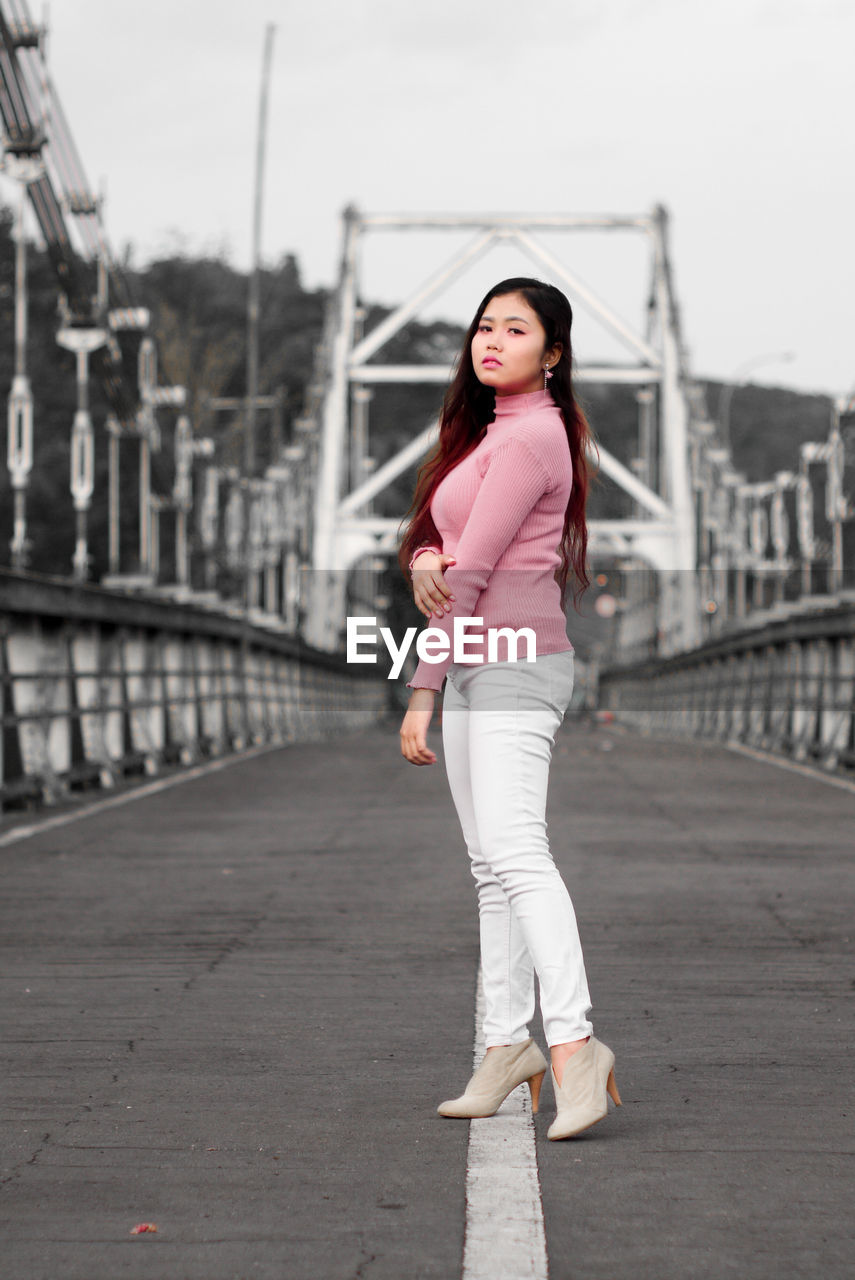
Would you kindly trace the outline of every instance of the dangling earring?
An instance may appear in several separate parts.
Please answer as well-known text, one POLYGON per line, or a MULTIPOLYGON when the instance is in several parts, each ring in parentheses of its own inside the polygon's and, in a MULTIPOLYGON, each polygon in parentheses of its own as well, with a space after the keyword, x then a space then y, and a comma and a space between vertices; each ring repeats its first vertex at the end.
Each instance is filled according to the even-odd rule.
POLYGON ((548 390, 548 382, 554 375, 550 372, 548 364, 544 368, 544 390, 548 390))

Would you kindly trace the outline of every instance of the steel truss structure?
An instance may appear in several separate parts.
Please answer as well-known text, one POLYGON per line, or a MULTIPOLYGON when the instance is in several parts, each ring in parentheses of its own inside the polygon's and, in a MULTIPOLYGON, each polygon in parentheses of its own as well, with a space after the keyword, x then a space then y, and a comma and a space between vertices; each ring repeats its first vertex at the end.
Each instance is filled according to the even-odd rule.
POLYGON ((46 30, 31 19, 26 0, 2 0, 0 7, 0 122, 3 127, 1 168, 21 186, 18 237, 18 354, 15 383, 9 405, 9 462, 16 491, 16 526, 12 554, 20 568, 25 565, 24 495, 32 466, 32 399, 24 366, 26 300, 24 294, 24 204, 28 201, 59 284, 62 325, 56 341, 77 356, 78 402, 70 438, 71 488, 76 513, 77 539, 73 560, 74 576, 83 581, 89 576, 87 517, 93 493, 94 432, 89 406, 90 374, 99 381, 109 405, 110 467, 110 571, 119 572, 119 443, 125 436, 138 440, 140 485, 139 511, 140 539, 139 561, 143 580, 152 581, 153 538, 158 499, 150 490, 150 454, 159 448, 159 430, 154 411, 156 405, 183 406, 184 388, 157 386, 156 373, 146 376, 146 370, 156 370, 154 338, 143 335, 138 362, 139 375, 135 380, 119 336, 124 333, 147 334, 150 317, 147 309, 135 306, 131 289, 111 250, 102 218, 101 200, 93 194, 45 59, 46 30))
MULTIPOLYGON (((368 412, 374 388, 383 384, 434 384, 439 395, 451 372, 447 364, 382 364, 386 346, 492 250, 512 246, 627 352, 618 363, 578 367, 580 381, 632 386, 638 405, 638 457, 622 463, 609 448, 608 422, 596 422, 598 468, 630 498, 628 518, 589 521, 591 560, 606 556, 619 569, 613 646, 622 661, 674 654, 733 631, 855 598, 855 395, 831 404, 828 439, 802 443, 788 470, 752 482, 734 468, 726 430, 717 433, 685 357, 668 244, 668 216, 662 207, 637 215, 368 214, 345 210, 339 282, 331 294, 302 412, 275 450, 263 476, 218 463, 184 411, 184 387, 162 384, 149 312, 137 305, 109 246, 99 198, 93 195, 45 59, 46 30, 31 19, 27 0, 0 0, 0 168, 17 189, 15 364, 7 405, 7 464, 14 501, 11 559, 16 571, 28 567, 27 492, 35 465, 33 403, 28 374, 25 215, 31 214, 54 268, 63 303, 58 342, 77 356, 77 404, 69 426, 70 489, 77 517, 72 573, 82 582, 90 573, 86 523, 93 494, 95 436, 89 405, 90 380, 100 381, 107 401, 109 571, 101 585, 197 602, 334 650, 341 645, 347 609, 357 600, 382 613, 377 576, 397 547, 400 520, 376 513, 373 501, 432 446, 437 422, 413 421, 408 444, 376 470, 370 457, 368 412), (367 236, 441 232, 472 238, 367 333, 364 307, 376 288, 360 279, 360 251, 367 236), (550 247, 581 232, 640 240, 647 249, 648 286, 639 325, 630 325, 550 247), (128 452, 139 486, 139 550, 119 556, 120 457, 128 452), (151 462, 169 423, 174 429, 174 481, 169 492, 153 492, 151 462), (174 531, 174 556, 160 557, 160 523, 166 512, 166 535, 174 531)), ((250 405, 280 415, 282 398, 251 393, 244 399, 207 397, 202 416, 250 405)))
MULTIPOLYGON (((191 583, 191 532, 197 516, 206 587, 215 588, 219 558, 242 577, 242 598, 250 615, 295 633, 299 628, 299 555, 307 556, 308 507, 305 450, 291 445, 263 478, 254 474, 253 432, 256 410, 270 410, 275 423, 282 410, 281 397, 257 395, 257 278, 250 291, 249 396, 240 400, 207 398, 206 409, 213 412, 246 409, 246 473, 208 461, 199 498, 194 493, 195 461, 213 458, 213 441, 199 436, 185 409, 185 387, 162 384, 149 310, 136 305, 130 285, 113 255, 102 219, 102 200, 93 194, 46 61, 47 30, 32 19, 27 0, 0 0, 0 171, 19 185, 16 279, 16 373, 9 398, 8 465, 15 496, 12 561, 19 569, 27 566, 26 494, 33 466, 33 410, 26 364, 26 323, 24 210, 29 206, 59 283, 63 324, 56 340, 78 357, 78 404, 70 436, 71 488, 78 523, 73 572, 81 581, 90 575, 86 524, 93 493, 94 428, 88 404, 90 376, 100 383, 108 403, 109 513, 109 575, 101 581, 108 586, 156 593, 162 589, 182 598, 194 593, 191 583), (139 478, 139 548, 137 556, 119 555, 120 455, 132 448, 131 466, 139 478), (152 455, 160 449, 164 418, 173 425, 174 483, 170 494, 152 491, 152 455), (174 520, 174 583, 161 581, 160 524, 163 513, 174 520)), ((206 603, 232 610, 237 605, 205 590, 206 603)), ((256 201, 255 236, 260 234, 260 215, 256 201)), ((269 61, 269 30, 264 65, 269 61)))
POLYGON ((319 456, 315 494, 313 559, 315 594, 310 619, 313 643, 335 645, 344 611, 345 570, 395 552, 401 520, 369 514, 370 502, 433 445, 437 422, 415 429, 412 441, 371 476, 360 476, 359 459, 366 438, 365 405, 371 386, 382 383, 448 383, 452 369, 446 365, 392 365, 373 362, 388 342, 491 249, 510 244, 518 247, 544 277, 564 289, 573 305, 589 313, 629 353, 625 365, 579 365, 580 381, 630 384, 637 389, 645 451, 637 475, 600 444, 594 462, 633 500, 637 514, 632 518, 589 522, 590 554, 630 557, 650 567, 659 576, 659 632, 667 649, 686 648, 698 640, 694 576, 696 564, 696 525, 690 466, 690 442, 694 420, 704 417, 688 376, 668 248, 668 216, 663 206, 641 215, 371 215, 349 207, 343 214, 343 246, 323 402, 317 427, 319 456), (368 333, 359 332, 360 300, 364 295, 358 273, 360 241, 371 232, 474 231, 474 238, 368 333), (649 249, 650 295, 642 326, 633 329, 569 267, 536 238, 538 232, 623 232, 644 237, 649 249))

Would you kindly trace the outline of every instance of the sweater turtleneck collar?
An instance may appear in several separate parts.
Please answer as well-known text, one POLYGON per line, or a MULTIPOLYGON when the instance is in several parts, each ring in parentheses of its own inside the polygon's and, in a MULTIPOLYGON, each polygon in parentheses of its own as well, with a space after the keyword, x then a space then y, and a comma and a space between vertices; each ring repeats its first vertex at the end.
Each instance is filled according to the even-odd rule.
POLYGON ((549 390, 540 389, 534 392, 514 394, 506 396, 496 396, 495 405, 495 419, 492 425, 496 425, 511 418, 545 407, 555 405, 549 390))

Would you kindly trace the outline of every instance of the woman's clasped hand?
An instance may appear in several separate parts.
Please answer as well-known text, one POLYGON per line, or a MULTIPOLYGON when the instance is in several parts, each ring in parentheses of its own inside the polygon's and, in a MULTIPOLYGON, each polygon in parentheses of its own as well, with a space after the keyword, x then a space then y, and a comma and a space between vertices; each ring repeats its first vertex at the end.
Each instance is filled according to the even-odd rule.
POLYGON ((412 575, 413 599, 420 612, 428 618, 432 616, 441 617, 450 612, 454 601, 454 596, 444 576, 445 569, 457 562, 454 557, 430 551, 424 551, 415 559, 412 575))

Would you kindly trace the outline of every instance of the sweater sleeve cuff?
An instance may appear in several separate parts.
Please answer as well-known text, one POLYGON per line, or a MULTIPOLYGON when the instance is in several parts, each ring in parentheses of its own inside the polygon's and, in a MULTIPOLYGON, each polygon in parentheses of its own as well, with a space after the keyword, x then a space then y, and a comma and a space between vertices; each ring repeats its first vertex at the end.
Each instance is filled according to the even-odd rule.
POLYGON ((423 545, 416 549, 409 563, 409 570, 411 574, 413 571, 415 560, 422 554, 429 551, 439 555, 442 555, 442 549, 434 545, 423 545))
POLYGON ((434 664, 420 662, 412 678, 407 684, 406 688, 427 688, 436 692, 440 692, 446 673, 448 663, 434 664))

